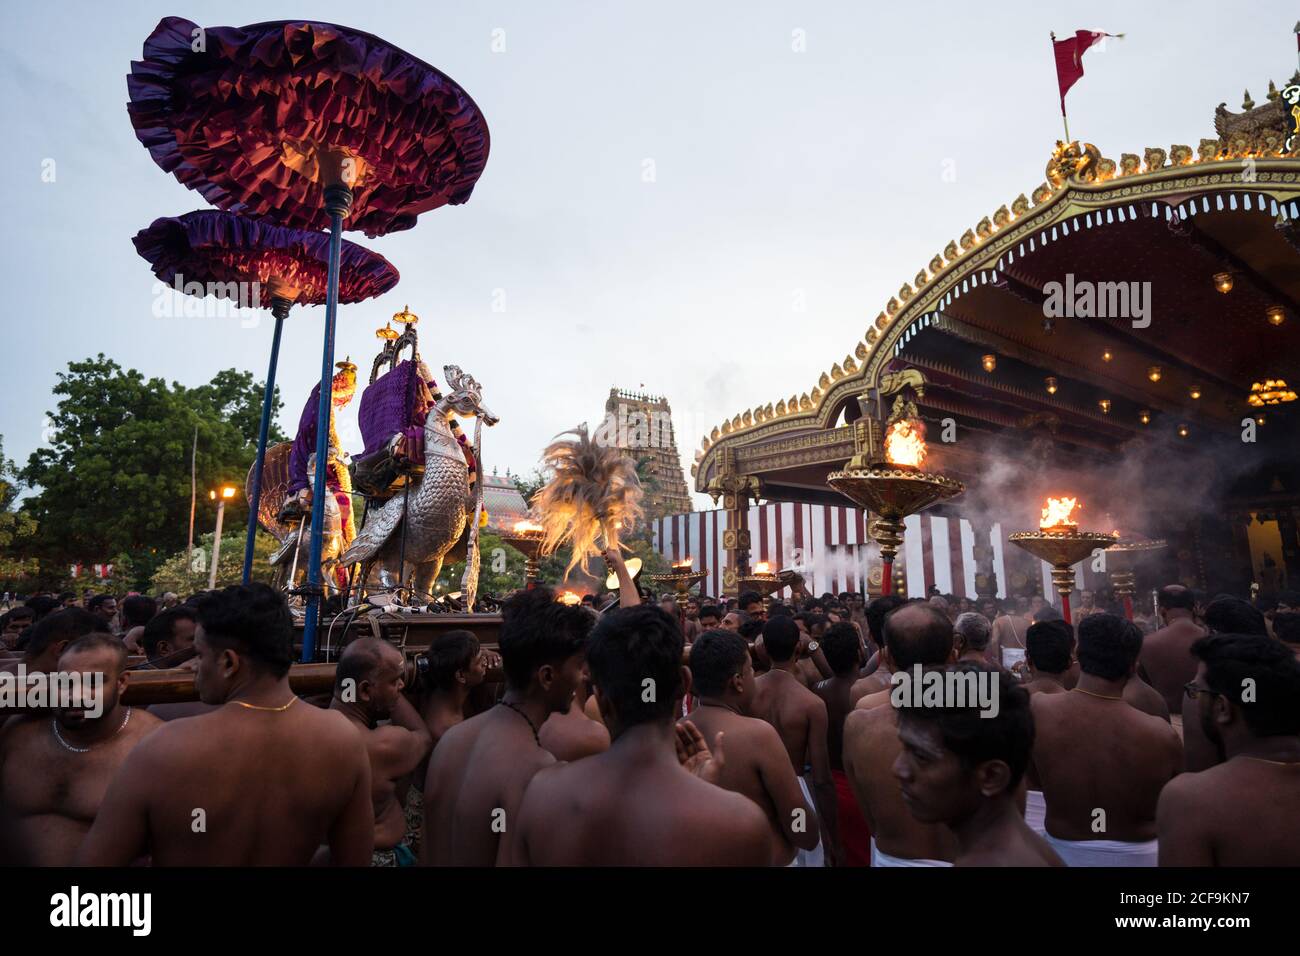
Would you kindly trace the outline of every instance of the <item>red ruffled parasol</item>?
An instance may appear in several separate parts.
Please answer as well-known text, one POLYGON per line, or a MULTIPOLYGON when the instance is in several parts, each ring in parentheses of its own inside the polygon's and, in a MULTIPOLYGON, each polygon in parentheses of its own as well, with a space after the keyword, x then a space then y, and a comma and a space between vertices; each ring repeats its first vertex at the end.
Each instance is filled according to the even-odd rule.
MULTIPOLYGON (((183 283, 202 282, 216 297, 226 297, 226 283, 258 283, 263 293, 262 305, 270 307, 270 298, 283 298, 294 304, 314 305, 325 304, 330 240, 329 234, 288 228, 214 210, 197 210, 178 217, 159 218, 133 238, 133 243, 159 280, 171 286, 179 275, 183 283)), ((400 273, 382 256, 346 240, 342 244, 339 301, 351 304, 386 293, 398 283, 400 273)))
MULTIPOLYGON (((128 82, 130 118, 138 137, 159 165, 221 209, 304 229, 329 229, 329 256, 318 415, 325 422, 329 409, 344 222, 372 237, 412 227, 420 213, 467 200, 486 163, 490 139, 482 114, 464 90, 434 67, 369 34, 330 24, 308 21, 278 21, 242 27, 202 28, 183 18, 164 18, 145 42, 142 61, 133 62, 128 82)), ((302 660, 313 660, 322 593, 319 584, 326 468, 319 468, 313 485, 312 522, 302 660)), ((327 460, 326 428, 318 428, 317 461, 327 460)))
POLYGON ((331 24, 307 21, 277 21, 246 26, 202 28, 181 17, 164 18, 145 42, 142 59, 131 63, 128 111, 137 136, 159 166, 217 207, 298 228, 321 229, 331 226, 322 193, 339 154, 354 160, 353 203, 348 226, 373 237, 412 227, 420 213, 467 201, 487 161, 490 138, 482 113, 461 86, 429 64, 374 36, 331 24))

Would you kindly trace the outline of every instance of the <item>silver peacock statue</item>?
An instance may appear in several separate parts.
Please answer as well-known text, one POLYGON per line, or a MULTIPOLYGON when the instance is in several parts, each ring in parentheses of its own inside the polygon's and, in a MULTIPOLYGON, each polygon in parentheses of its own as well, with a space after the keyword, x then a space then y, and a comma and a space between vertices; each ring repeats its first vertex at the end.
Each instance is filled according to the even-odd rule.
MULTIPOLYGON (((424 474, 413 476, 408 486, 368 513, 364 524, 339 561, 344 566, 361 563, 361 587, 381 586, 388 582, 410 583, 417 600, 428 600, 445 558, 461 538, 469 522, 481 508, 481 501, 471 492, 465 454, 452 432, 451 414, 476 417, 479 425, 495 425, 499 419, 482 404, 481 385, 455 365, 444 366, 446 392, 428 413, 424 427, 424 474)), ((476 564, 477 557, 472 548, 466 564, 476 564)))

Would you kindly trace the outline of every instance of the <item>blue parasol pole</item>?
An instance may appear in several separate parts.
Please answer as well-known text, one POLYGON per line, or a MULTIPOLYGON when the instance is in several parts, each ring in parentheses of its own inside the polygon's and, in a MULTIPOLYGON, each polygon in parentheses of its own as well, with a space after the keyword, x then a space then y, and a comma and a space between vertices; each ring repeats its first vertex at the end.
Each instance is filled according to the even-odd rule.
POLYGON ((328 466, 328 446, 337 310, 338 303, 342 221, 351 211, 352 193, 347 185, 330 185, 324 189, 325 205, 331 219, 326 310, 316 437, 316 464, 312 495, 311 533, 307 574, 307 601, 301 662, 313 662, 323 594, 320 563, 323 544, 324 512, 328 466))
POLYGON ((283 324, 292 303, 283 297, 275 296, 272 300, 272 312, 275 322, 268 374, 266 379, 256 461, 250 495, 250 510, 242 575, 242 583, 246 585, 250 583, 255 541, 262 489, 263 474, 272 408, 279 351, 283 324))

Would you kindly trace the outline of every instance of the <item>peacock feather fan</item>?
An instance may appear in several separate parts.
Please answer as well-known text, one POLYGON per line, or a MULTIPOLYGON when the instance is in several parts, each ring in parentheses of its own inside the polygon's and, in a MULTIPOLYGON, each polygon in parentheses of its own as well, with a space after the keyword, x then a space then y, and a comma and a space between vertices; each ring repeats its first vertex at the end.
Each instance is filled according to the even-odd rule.
POLYGON ((557 436, 543 453, 542 464, 548 482, 532 497, 544 532, 542 553, 550 554, 567 542, 571 545, 571 558, 565 571, 566 577, 576 566, 588 573, 588 559, 606 548, 621 548, 620 534, 631 531, 643 515, 642 503, 643 491, 633 462, 621 449, 592 441, 585 423, 557 436))

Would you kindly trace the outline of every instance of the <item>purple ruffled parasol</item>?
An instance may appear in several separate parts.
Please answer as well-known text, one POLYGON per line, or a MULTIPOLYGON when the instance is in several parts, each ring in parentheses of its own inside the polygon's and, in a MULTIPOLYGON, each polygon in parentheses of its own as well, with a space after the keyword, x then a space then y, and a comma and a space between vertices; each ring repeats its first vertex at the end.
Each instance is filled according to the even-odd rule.
POLYGON ((369 34, 321 22, 289 21, 202 29, 184 18, 164 18, 144 44, 142 60, 133 62, 128 80, 130 118, 139 139, 160 166, 217 207, 298 228, 321 229, 331 226, 322 192, 332 155, 355 157, 357 176, 348 226, 372 237, 412 227, 419 215, 444 205, 466 202, 486 164, 490 135, 479 108, 458 84, 429 64, 369 34))
MULTIPOLYGON (((278 295, 300 304, 317 305, 325 303, 330 238, 328 234, 288 228, 214 210, 198 210, 176 217, 159 218, 133 238, 134 245, 158 279, 171 286, 179 274, 184 282, 213 283, 211 290, 218 297, 225 296, 224 283, 258 283, 271 296, 278 295)), ((353 303, 385 293, 396 285, 400 274, 383 256, 345 240, 341 249, 340 302, 353 303)))

